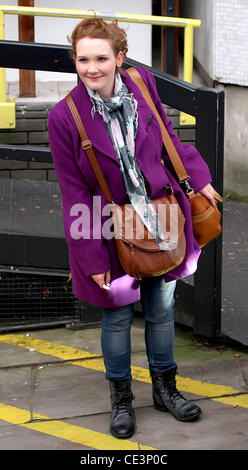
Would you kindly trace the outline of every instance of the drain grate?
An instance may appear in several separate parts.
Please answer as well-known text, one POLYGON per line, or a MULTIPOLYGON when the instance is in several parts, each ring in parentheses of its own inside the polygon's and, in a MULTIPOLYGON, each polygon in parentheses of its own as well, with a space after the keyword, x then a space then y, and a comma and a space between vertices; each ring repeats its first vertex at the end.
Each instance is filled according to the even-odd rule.
POLYGON ((30 324, 62 323, 69 321, 77 321, 80 317, 80 306, 71 289, 71 282, 68 282, 68 277, 5 272, 0 272, 0 330, 9 326, 24 326, 30 324))

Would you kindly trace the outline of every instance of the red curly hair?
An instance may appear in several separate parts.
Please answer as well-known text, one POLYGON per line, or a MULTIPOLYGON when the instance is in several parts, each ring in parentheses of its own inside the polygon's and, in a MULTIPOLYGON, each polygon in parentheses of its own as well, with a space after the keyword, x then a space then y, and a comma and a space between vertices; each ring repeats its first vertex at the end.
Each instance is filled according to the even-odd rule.
POLYGON ((128 51, 127 36, 125 30, 119 27, 116 20, 109 23, 106 22, 100 18, 93 17, 95 18, 83 19, 74 29, 70 38, 68 38, 72 45, 72 55, 76 54, 76 45, 78 40, 86 37, 93 38, 106 39, 110 41, 115 57, 121 50, 125 57, 128 51))

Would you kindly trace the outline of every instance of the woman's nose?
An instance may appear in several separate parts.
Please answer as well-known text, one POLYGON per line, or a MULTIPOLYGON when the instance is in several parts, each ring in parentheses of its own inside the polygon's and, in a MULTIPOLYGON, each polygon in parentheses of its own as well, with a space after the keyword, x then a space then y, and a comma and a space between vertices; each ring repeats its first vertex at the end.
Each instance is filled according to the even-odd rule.
POLYGON ((94 62, 89 62, 88 67, 88 73, 94 73, 98 71, 98 68, 96 63, 94 62))

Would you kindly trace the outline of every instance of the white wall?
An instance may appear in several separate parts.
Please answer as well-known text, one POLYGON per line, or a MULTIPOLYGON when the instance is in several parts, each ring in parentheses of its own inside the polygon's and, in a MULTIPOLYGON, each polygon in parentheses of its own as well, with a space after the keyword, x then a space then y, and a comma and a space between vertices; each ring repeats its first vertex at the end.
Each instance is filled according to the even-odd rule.
POLYGON ((216 55, 215 59, 216 65, 216 80, 223 83, 227 83, 248 86, 248 0, 216 0, 215 4, 216 44, 216 55))
POLYGON ((238 85, 248 86, 248 0, 183 0, 180 4, 180 12, 181 16, 190 17, 201 19, 202 23, 201 28, 195 31, 195 42, 194 53, 196 58, 211 78, 219 82, 238 85))
MULTIPOLYGON (((80 0, 74 0, 72 3, 67 0, 35 0, 35 7, 52 8, 69 8, 77 10, 95 9, 101 12, 115 12, 145 14, 151 15, 152 11, 152 0, 136 0, 125 2, 114 0, 92 0, 88 1, 80 0)), ((67 38, 71 33, 76 24, 80 21, 79 19, 35 17, 35 41, 43 43, 62 44, 69 45, 67 38)), ((128 40, 129 46, 128 57, 141 62, 147 65, 151 65, 151 26, 133 23, 128 23, 120 22, 119 25, 127 30, 128 40)), ((18 20, 16 15, 5 15, 5 23, 6 39, 11 40, 18 40, 18 20)), ((70 74, 43 72, 36 71, 36 80, 69 80, 76 79, 74 75, 70 74)), ((19 79, 19 74, 17 70, 9 69, 6 72, 7 81, 14 81, 19 79)), ((1 3, 5 5, 18 5, 17 1, 5 0, 1 3)))
POLYGON ((187 18, 194 18, 202 20, 201 27, 194 30, 194 55, 211 78, 215 77, 215 62, 214 55, 215 47, 214 42, 215 38, 214 15, 214 4, 215 0, 184 0, 180 2, 180 16, 187 18))

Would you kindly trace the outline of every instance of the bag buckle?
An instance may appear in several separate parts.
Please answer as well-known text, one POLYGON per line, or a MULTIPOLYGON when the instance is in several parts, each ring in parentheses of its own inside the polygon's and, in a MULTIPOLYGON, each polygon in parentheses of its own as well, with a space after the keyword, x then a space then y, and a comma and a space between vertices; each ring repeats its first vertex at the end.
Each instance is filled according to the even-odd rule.
POLYGON ((163 188, 166 190, 168 195, 173 194, 173 189, 171 185, 172 184, 168 184, 163 188))
POLYGON ((86 150, 93 147, 92 146, 92 145, 90 140, 84 140, 86 141, 82 141, 81 144, 83 149, 86 150))
POLYGON ((189 183, 190 177, 188 177, 188 178, 182 181, 179 181, 180 185, 185 185, 185 186, 184 190, 187 196, 189 196, 189 195, 194 193, 194 189, 191 187, 189 183))

